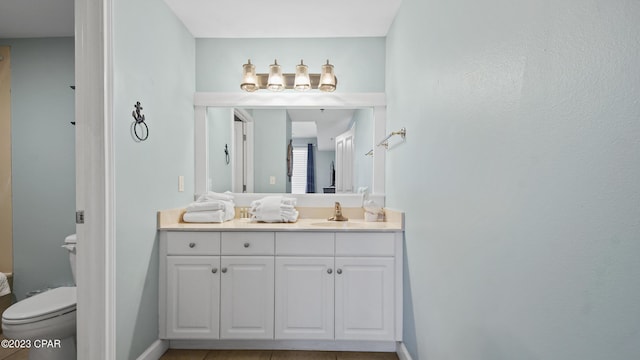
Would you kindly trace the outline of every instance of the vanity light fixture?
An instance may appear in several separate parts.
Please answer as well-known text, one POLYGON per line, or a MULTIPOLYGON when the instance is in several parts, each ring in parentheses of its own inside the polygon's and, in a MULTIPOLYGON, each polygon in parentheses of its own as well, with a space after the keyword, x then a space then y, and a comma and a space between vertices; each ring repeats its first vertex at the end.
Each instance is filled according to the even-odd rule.
POLYGON ((243 76, 241 84, 241 89, 248 92, 254 92, 259 88, 258 81, 255 70, 255 66, 254 66, 249 59, 248 63, 243 65, 243 76))
POLYGON ((329 92, 333 92, 336 88, 336 84, 337 80, 334 73, 334 66, 329 63, 329 59, 325 65, 322 65, 322 70, 319 84, 318 88, 322 91, 329 92))
POLYGON ((270 64, 270 70, 268 80, 267 88, 272 91, 281 91, 285 88, 283 75, 282 72, 281 67, 277 62, 277 60, 274 60, 274 64, 270 64))
POLYGON ((295 80, 294 83, 294 89, 300 91, 308 91, 311 87, 311 82, 309 76, 308 70, 308 66, 303 64, 303 60, 301 60, 300 64, 296 66, 295 80))
POLYGON ((294 89, 298 91, 306 91, 310 89, 317 89, 324 92, 331 92, 335 91, 337 84, 337 79, 334 73, 334 68, 328 59, 326 64, 322 65, 322 70, 320 74, 308 72, 308 66, 301 60, 299 65, 297 65, 295 73, 282 73, 281 67, 276 60, 270 66, 269 73, 256 73, 254 66, 249 59, 247 63, 243 65, 243 71, 242 80, 240 86, 242 90, 249 92, 253 92, 260 89, 267 89, 271 91, 282 91, 285 89, 294 89))

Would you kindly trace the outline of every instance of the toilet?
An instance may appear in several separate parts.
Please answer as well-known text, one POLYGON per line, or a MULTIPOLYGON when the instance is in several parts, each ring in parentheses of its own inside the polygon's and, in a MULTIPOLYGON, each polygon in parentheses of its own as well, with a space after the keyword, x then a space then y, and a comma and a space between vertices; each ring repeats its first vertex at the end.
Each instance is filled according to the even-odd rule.
MULTIPOLYGON (((29 340, 29 360, 76 360, 76 346, 75 342, 76 328, 76 286, 57 288, 43 292, 18 302, 9 307, 2 315, 2 329, 5 337, 11 339, 29 340)), ((67 237, 63 246, 69 251, 69 256, 74 282, 76 278, 76 234, 67 237)))

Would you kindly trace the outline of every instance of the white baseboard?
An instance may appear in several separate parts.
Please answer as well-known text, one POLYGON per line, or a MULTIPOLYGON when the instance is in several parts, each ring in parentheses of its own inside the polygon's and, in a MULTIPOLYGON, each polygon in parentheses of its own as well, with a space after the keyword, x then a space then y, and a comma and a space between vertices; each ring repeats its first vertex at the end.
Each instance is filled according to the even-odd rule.
POLYGON ((403 342, 399 342, 397 345, 397 354, 399 359, 402 360, 412 360, 412 358, 403 342))
POLYGON ((220 350, 226 349, 245 350, 300 350, 323 351, 360 351, 383 352, 397 352, 397 343, 393 341, 338 341, 328 340, 324 341, 302 340, 170 340, 169 347, 173 349, 197 349, 220 350))
POLYGON ((166 352, 169 347, 169 341, 165 340, 157 340, 148 347, 146 351, 141 354, 136 360, 158 360, 166 352))

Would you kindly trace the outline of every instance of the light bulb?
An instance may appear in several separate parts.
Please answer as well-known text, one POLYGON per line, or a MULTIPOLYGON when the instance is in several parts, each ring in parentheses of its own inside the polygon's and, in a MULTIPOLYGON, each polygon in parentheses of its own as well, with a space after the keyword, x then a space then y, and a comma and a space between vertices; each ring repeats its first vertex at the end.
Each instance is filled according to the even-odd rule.
POLYGON ((243 75, 241 85, 241 89, 248 92, 254 92, 259 88, 258 81, 255 70, 255 66, 251 63, 250 58, 247 64, 243 64, 243 75))
POLYGON ((294 89, 298 91, 308 91, 311 87, 310 80, 308 72, 308 66, 303 64, 303 59, 300 64, 296 66, 296 69, 294 85, 294 89))
POLYGON ((334 67, 329 63, 329 59, 325 65, 322 65, 322 69, 319 82, 318 89, 325 92, 331 92, 335 91, 337 81, 334 72, 334 67))
POLYGON ((274 60, 274 64, 270 65, 270 70, 268 80, 267 88, 271 91, 280 91, 284 90, 284 80, 280 66, 277 62, 277 60, 274 60))

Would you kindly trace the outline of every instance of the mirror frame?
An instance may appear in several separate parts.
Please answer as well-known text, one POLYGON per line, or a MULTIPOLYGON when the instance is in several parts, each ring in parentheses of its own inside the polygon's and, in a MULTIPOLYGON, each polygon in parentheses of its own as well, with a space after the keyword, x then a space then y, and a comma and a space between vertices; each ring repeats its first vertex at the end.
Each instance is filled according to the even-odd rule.
POLYGON ((208 160, 208 130, 207 107, 234 108, 271 109, 316 109, 320 108, 331 109, 354 109, 373 108, 374 123, 372 144, 373 152, 373 173, 371 194, 382 196, 385 192, 385 171, 386 151, 384 147, 376 146, 380 141, 386 137, 386 93, 291 93, 287 92, 279 93, 268 92, 264 93, 230 93, 208 92, 196 92, 194 96, 195 139, 195 191, 196 195, 207 192, 208 160))

